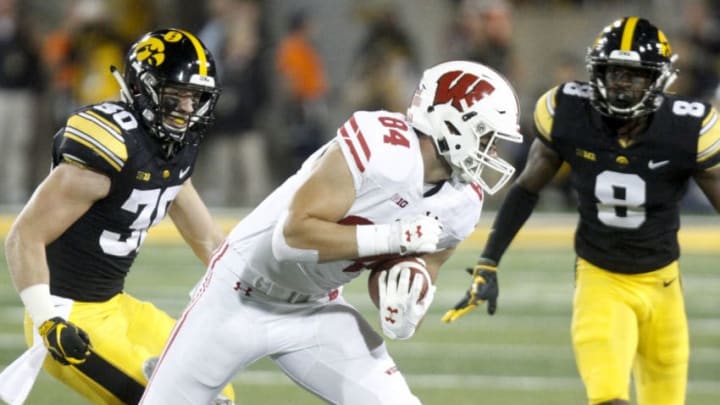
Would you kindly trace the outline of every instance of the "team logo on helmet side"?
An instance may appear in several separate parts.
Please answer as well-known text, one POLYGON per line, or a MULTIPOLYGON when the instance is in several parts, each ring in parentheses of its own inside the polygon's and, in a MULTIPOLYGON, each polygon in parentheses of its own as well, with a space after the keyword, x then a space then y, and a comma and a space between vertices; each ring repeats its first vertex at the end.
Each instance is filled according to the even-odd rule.
POLYGON ((138 44, 135 52, 137 61, 141 62, 145 62, 152 66, 160 66, 165 60, 165 44, 161 39, 154 37, 149 37, 138 44))
POLYGON ((461 112, 470 107, 487 96, 493 93, 495 88, 492 84, 485 80, 481 79, 476 75, 458 70, 448 72, 441 76, 437 82, 437 87, 433 103, 434 105, 450 103, 456 109, 461 112))
POLYGON ((167 31, 162 37, 162 39, 155 37, 149 37, 137 44, 135 51, 137 61, 141 62, 145 62, 152 66, 158 66, 162 65, 166 58, 165 51, 165 42, 170 43, 175 43, 181 41, 183 37, 182 33, 178 31, 167 31))

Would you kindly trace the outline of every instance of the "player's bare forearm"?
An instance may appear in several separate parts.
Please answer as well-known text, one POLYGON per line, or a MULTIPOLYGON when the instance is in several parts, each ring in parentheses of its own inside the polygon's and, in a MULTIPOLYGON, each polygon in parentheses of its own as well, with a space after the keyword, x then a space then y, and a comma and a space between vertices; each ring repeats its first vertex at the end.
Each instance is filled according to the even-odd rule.
POLYGON ((538 139, 534 139, 530 149, 526 166, 518 177, 517 182, 526 190, 535 193, 540 192, 553 178, 561 166, 563 162, 555 152, 538 139))
POLYGON ((720 168, 714 168, 716 169, 704 171, 698 174, 694 177, 696 182, 708 199, 718 213, 720 213, 720 168))
POLYGON ((15 220, 5 241, 6 254, 9 270, 18 291, 35 284, 48 283, 48 273, 45 252, 45 247, 65 232, 78 218, 84 214, 95 201, 107 195, 110 185, 110 179, 102 174, 67 164, 61 164, 44 180, 15 220))
POLYGON ((333 144, 315 163, 314 172, 297 191, 291 203, 283 228, 284 237, 288 245, 294 248, 318 251, 318 257, 320 262, 356 258, 358 254, 354 224, 339 224, 354 203, 355 191, 352 176, 338 146, 333 144))
POLYGON ((425 261, 427 270, 431 277, 432 282, 435 283, 440 269, 443 264, 450 258, 455 251, 455 248, 449 248, 433 253, 425 254, 420 257, 425 261))
POLYGON ((47 268, 45 252, 45 245, 38 241, 32 241, 23 235, 24 230, 15 226, 8 235, 5 242, 5 253, 9 271, 16 290, 19 292, 28 287, 37 284, 49 284, 49 272, 47 268))
POLYGON ((206 265, 209 263, 209 259, 213 251, 223 242, 225 235, 213 219, 208 209, 199 196, 191 181, 189 179, 182 187, 169 211, 169 214, 173 222, 185 241, 192 249, 198 258, 206 265))
POLYGON ((310 217, 290 219, 293 214, 291 212, 285 227, 285 237, 289 245, 301 249, 316 250, 318 253, 318 262, 324 262, 338 260, 353 259, 358 257, 357 243, 355 226, 338 224, 324 219, 310 217))

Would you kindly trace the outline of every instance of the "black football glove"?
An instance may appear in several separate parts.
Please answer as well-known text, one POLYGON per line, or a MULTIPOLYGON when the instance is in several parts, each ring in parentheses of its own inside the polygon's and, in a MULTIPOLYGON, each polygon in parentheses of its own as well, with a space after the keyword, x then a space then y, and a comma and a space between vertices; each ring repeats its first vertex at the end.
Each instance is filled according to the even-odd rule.
POLYGON ((481 258, 473 268, 466 269, 472 277, 472 284, 460 301, 441 318, 443 322, 449 323, 454 321, 475 309, 479 305, 487 301, 487 310, 488 314, 493 315, 496 311, 499 288, 497 280, 497 264, 492 260, 481 258))
POLYGON ((54 317, 43 322, 39 328, 39 333, 43 340, 44 344, 54 359, 64 365, 74 365, 83 363, 91 353, 90 350, 90 342, 87 333, 73 324, 60 317, 54 317))

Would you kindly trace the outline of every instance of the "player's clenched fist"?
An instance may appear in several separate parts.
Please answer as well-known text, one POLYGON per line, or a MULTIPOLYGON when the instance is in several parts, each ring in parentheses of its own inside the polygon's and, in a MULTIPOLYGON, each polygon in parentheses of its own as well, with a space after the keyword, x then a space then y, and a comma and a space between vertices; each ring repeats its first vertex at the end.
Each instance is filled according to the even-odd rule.
POLYGON ((403 255, 419 253, 429 253, 436 250, 442 230, 442 225, 437 219, 427 216, 420 216, 412 219, 401 219, 392 224, 391 243, 393 250, 403 255))
POLYGON ((60 317, 54 317, 43 322, 39 328, 39 332, 47 349, 54 359, 64 365, 76 364, 80 364, 84 362, 90 354, 90 343, 88 335, 81 329, 60 317))

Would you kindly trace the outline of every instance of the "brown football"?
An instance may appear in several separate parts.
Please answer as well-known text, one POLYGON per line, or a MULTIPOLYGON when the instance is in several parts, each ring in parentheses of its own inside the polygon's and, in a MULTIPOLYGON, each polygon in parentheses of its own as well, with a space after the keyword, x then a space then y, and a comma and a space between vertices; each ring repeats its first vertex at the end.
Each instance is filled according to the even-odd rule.
POLYGON ((422 300, 425 296, 429 287, 429 281, 417 267, 426 268, 423 260, 416 257, 408 256, 402 256, 383 261, 372 266, 368 278, 368 290, 370 297, 376 308, 379 308, 379 277, 382 275, 387 275, 383 271, 388 270, 397 264, 402 263, 411 269, 411 285, 414 277, 418 276, 424 278, 424 285, 419 298, 418 301, 422 300))

